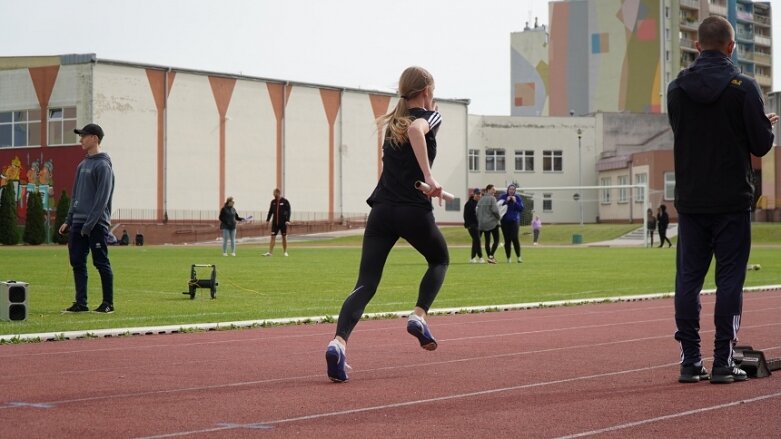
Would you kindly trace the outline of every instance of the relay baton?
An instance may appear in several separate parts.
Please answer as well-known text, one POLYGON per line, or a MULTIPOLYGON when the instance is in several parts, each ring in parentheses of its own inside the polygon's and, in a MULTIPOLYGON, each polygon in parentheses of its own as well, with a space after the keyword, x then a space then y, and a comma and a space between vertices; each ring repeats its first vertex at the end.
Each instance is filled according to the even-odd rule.
MULTIPOLYGON (((431 187, 427 183, 420 181, 415 181, 415 187, 422 192, 426 193, 430 191, 431 187)), ((447 201, 453 201, 456 197, 452 194, 443 190, 442 189, 440 197, 441 198, 447 201)))

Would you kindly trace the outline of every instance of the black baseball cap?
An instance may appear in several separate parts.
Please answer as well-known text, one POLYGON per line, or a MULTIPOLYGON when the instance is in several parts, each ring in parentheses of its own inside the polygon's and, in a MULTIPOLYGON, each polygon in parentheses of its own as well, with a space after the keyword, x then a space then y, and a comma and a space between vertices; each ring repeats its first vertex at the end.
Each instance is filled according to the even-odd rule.
POLYGON ((99 125, 92 123, 86 125, 81 129, 74 129, 74 133, 81 135, 96 135, 101 141, 104 136, 104 133, 102 129, 99 125))

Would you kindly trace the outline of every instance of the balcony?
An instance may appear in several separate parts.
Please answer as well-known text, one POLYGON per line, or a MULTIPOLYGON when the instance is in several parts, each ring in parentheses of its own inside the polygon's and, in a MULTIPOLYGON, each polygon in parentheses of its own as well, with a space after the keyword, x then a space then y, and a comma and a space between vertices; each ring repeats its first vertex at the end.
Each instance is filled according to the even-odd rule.
POLYGON ((723 17, 727 17, 727 7, 723 5, 710 4, 709 7, 709 12, 712 14, 719 15, 723 17))
POLYGON ((754 43, 765 46, 770 47, 772 42, 771 38, 757 34, 755 34, 754 37, 754 43))
POLYGON ((757 82, 759 86, 770 87, 772 86, 772 78, 769 76, 758 74, 753 76, 757 82))
POLYGON ((754 15, 754 23, 757 24, 768 27, 771 25, 771 21, 769 16, 759 15, 754 15))
POLYGON ((760 64, 766 66, 772 66, 772 59, 770 55, 762 53, 755 52, 754 55, 754 61, 756 64, 760 64))
POLYGON ((700 5, 698 0, 680 0, 680 6, 683 7, 691 9, 699 10, 700 5))
POLYGON ((736 39, 741 40, 749 42, 753 42, 754 40, 754 36, 751 32, 743 31, 737 31, 736 34, 736 39))
POLYGON ((691 18, 683 18, 682 16, 680 24, 680 28, 683 30, 693 31, 697 31, 699 26, 699 22, 695 19, 691 18))
POLYGON ((737 18, 740 20, 749 22, 753 22, 754 18, 753 13, 745 11, 737 11, 737 18))
POLYGON ((693 40, 686 38, 681 38, 680 41, 680 47, 683 49, 689 49, 691 50, 696 51, 695 43, 693 40))

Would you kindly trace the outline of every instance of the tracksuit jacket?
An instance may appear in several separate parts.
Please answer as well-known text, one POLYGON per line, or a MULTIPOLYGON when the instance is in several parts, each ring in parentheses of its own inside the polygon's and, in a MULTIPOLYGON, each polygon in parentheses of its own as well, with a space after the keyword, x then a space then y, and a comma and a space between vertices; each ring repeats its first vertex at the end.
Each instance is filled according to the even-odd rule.
POLYGON ((675 206, 678 212, 689 214, 713 214, 746 211, 751 209, 754 199, 754 188, 750 154, 761 157, 769 151, 773 144, 772 126, 765 114, 761 92, 753 79, 741 73, 729 57, 718 51, 708 50, 703 52, 689 68, 681 72, 668 88, 668 117, 675 135, 675 206), (680 114, 684 107, 697 109, 686 114, 680 114), (708 181, 720 183, 712 185, 701 184, 708 181), (709 129, 699 129, 705 125, 709 129))

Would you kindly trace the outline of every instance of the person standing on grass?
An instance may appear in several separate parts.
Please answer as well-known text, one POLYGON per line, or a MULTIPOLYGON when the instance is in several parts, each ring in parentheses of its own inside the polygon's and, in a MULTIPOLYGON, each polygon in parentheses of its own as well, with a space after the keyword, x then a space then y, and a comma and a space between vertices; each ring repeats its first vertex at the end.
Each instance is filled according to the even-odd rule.
POLYGON ((672 245, 671 241, 667 237, 667 230, 669 226, 669 216, 666 210, 667 209, 665 204, 661 204, 658 209, 657 219, 656 222, 658 229, 660 243, 658 247, 662 248, 667 241, 668 247, 671 247, 672 245))
POLYGON ((101 151, 101 144, 104 133, 99 125, 91 123, 73 131, 79 135, 82 150, 86 152, 86 156, 77 166, 72 199, 65 223, 61 225, 58 231, 62 235, 69 232, 68 245, 70 264, 73 270, 75 285, 75 302, 63 312, 72 313, 85 312, 89 311, 87 289, 88 283, 87 256, 91 251, 93 264, 100 274, 103 299, 101 304, 93 311, 101 313, 113 313, 113 272, 108 256, 108 239, 111 222, 111 210, 115 179, 110 158, 107 154, 101 151))
POLYGON ((679 382, 689 383, 710 379, 711 383, 728 383, 747 380, 747 373, 734 365, 733 352, 741 322, 743 288, 751 245, 751 213, 754 197, 753 175, 751 156, 763 157, 773 145, 772 125, 779 121, 776 113, 765 114, 761 91, 753 79, 741 73, 730 58, 735 48, 734 30, 727 20, 717 15, 703 20, 698 29, 698 40, 695 44, 700 54, 692 65, 681 72, 669 86, 667 96, 668 116, 674 136, 675 188, 675 206, 678 212, 678 240, 676 258, 675 297, 675 339, 680 343, 681 359, 679 382), (700 348, 700 293, 713 256, 716 260, 715 278, 716 294, 714 317, 715 330, 712 373, 710 377, 703 364, 700 348))
POLYGON ((493 184, 486 185, 484 193, 477 205, 478 229, 484 235, 486 255, 488 263, 496 265, 495 254, 499 244, 499 225, 501 216, 497 205, 497 201, 494 196, 495 192, 495 188, 493 184), (490 243, 493 238, 493 244, 490 243))
POLYGON ((291 209, 289 201, 285 198, 281 196, 281 190, 277 187, 273 192, 273 196, 267 216, 267 223, 271 220, 271 234, 268 252, 262 256, 272 256, 275 244, 277 234, 281 233, 284 256, 288 257, 287 246, 287 227, 290 223, 291 209))
POLYGON ((537 246, 539 241, 539 237, 541 232, 542 225, 541 220, 539 216, 535 216, 531 224, 533 235, 533 246, 537 246))
POLYGON ((656 229, 657 225, 657 221, 656 217, 653 213, 653 209, 649 208, 647 210, 647 234, 650 240, 650 247, 654 247, 654 233, 656 229))
POLYGON ((478 229, 478 221, 476 212, 477 204, 481 196, 481 192, 479 188, 475 188, 468 201, 465 203, 463 215, 464 221, 464 227, 468 230, 472 243, 470 258, 470 263, 484 263, 480 240, 480 233, 478 229))
POLYGON ((507 187, 507 191, 501 195, 498 201, 500 206, 506 206, 506 212, 501 218, 500 223, 505 242, 505 251, 508 263, 512 263, 511 254, 511 246, 513 247, 518 263, 522 263, 520 242, 519 237, 519 227, 524 206, 522 198, 516 192, 516 186, 512 184, 507 187))
POLYGON ((220 227, 223 233, 223 256, 227 256, 227 249, 228 241, 230 241, 231 252, 231 256, 236 256, 235 249, 235 242, 237 223, 245 220, 239 216, 234 207, 234 198, 229 196, 220 211, 219 215, 220 227))
POLYGON ((346 357, 346 347, 349 336, 363 314, 365 308, 376 293, 388 255, 399 238, 403 238, 426 259, 428 267, 419 285, 417 302, 407 321, 407 332, 416 337, 422 349, 434 351, 438 343, 431 333, 425 318, 444 281, 449 263, 448 245, 434 220, 431 197, 441 197, 442 187, 433 176, 431 167, 437 154, 436 134, 443 120, 434 103, 434 80, 429 72, 419 67, 408 67, 401 75, 398 86, 400 96, 394 110, 378 119, 386 126, 382 160, 383 165, 379 182, 367 201, 371 208, 364 233, 359 274, 354 288, 344 302, 339 315, 334 339, 328 344, 326 352, 327 374, 333 382, 344 382, 348 380, 346 357), (423 181, 432 188, 427 194, 415 188, 416 181, 423 181))

